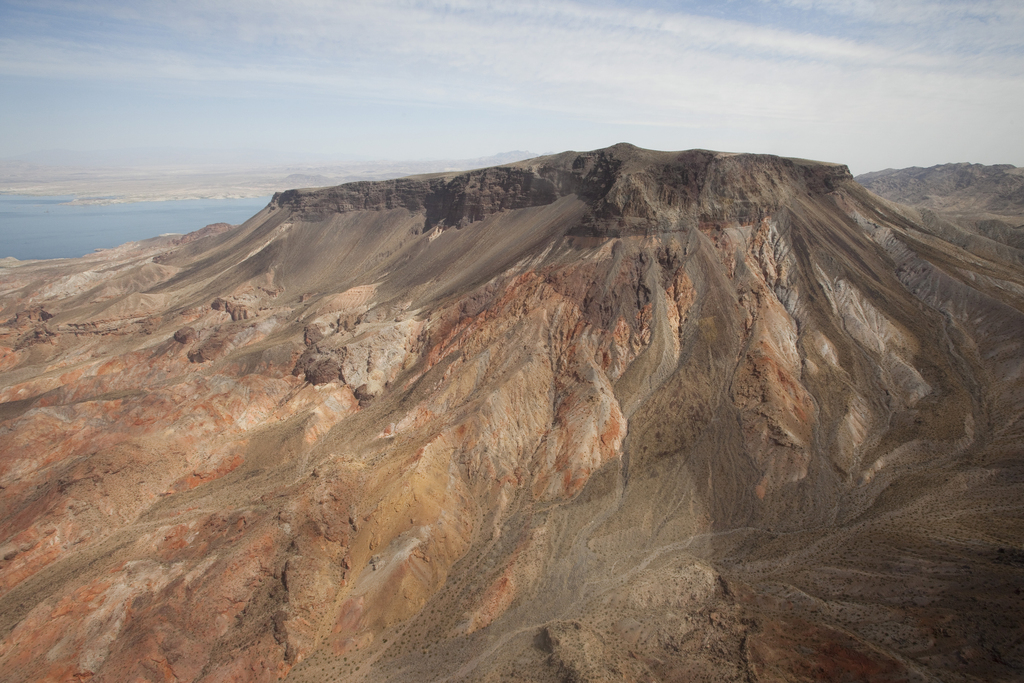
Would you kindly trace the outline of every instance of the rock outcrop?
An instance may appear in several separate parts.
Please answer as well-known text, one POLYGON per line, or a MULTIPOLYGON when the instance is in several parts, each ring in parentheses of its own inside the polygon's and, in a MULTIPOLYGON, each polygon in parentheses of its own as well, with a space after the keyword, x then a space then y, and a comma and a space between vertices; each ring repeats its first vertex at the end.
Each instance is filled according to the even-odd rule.
POLYGON ((208 225, 198 230, 186 234, 172 241, 172 246, 179 246, 192 243, 208 237, 212 237, 225 232, 236 226, 222 222, 208 225))
POLYGON ((175 341, 181 344, 191 344, 199 340, 199 335, 195 328, 189 326, 185 326, 176 331, 173 336, 175 341))
POLYGON ((1015 680, 1024 662, 1018 607, 1024 543, 1024 251, 882 199, 855 183, 844 166, 761 155, 655 152, 619 145, 588 153, 570 152, 477 171, 281 193, 246 224, 185 240, 132 245, 64 262, 3 263, 0 274, 0 475, 0 670, 9 681, 624 680, 1015 680))

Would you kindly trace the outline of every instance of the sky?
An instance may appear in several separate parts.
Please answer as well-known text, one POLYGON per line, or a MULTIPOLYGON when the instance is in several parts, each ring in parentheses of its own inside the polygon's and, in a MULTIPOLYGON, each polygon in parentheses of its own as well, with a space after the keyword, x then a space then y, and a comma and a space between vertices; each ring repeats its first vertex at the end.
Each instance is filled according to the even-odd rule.
POLYGON ((475 158, 517 149, 540 153, 594 149, 620 142, 661 150, 705 149, 768 153, 846 163, 855 172, 963 161, 1024 165, 1024 0, 785 0, 533 2, 356 0, 183 0, 143 3, 133 0, 0 0, 0 158, 27 158, 41 150, 119 150, 169 148, 217 153, 249 149, 299 160, 475 158))

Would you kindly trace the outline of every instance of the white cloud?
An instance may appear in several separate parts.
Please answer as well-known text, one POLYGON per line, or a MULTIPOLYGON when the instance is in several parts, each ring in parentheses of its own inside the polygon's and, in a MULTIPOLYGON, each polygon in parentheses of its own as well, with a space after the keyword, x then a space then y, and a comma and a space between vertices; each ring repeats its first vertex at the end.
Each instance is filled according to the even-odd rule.
POLYGON ((868 135, 880 130, 906 130, 905 120, 922 114, 934 126, 961 124, 973 116, 982 121, 991 109, 1024 106, 1024 2, 995 0, 969 3, 916 0, 894 3, 848 0, 762 0, 723 19, 695 4, 688 12, 571 2, 492 3, 474 0, 362 2, 329 2, 325 0, 200 2, 143 5, 102 0, 87 3, 41 0, 30 5, 9 4, 6 28, 0 28, 0 73, 19 77, 127 82, 145 89, 201 89, 213 93, 300 91, 351 99, 453 106, 509 107, 612 124, 759 129, 780 138, 799 137, 801 129, 851 127, 868 135), (757 7, 815 18, 816 22, 785 24, 788 14, 758 18, 757 7))

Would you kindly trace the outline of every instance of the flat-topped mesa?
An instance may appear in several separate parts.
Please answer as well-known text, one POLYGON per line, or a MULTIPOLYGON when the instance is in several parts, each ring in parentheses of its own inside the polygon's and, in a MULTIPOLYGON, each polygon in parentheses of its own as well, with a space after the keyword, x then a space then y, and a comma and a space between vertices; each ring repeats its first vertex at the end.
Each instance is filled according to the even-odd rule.
POLYGON ((401 209, 424 214, 424 232, 437 226, 460 228, 502 211, 547 205, 573 194, 591 207, 571 233, 583 235, 614 236, 684 230, 702 221, 754 221, 775 211, 796 195, 824 195, 853 178, 846 166, 765 155, 720 153, 711 151, 658 152, 621 144, 605 149, 582 153, 566 152, 501 166, 460 173, 371 182, 357 182, 324 189, 287 191, 274 195, 270 206, 289 209, 305 220, 321 220, 330 214, 356 211, 401 209))

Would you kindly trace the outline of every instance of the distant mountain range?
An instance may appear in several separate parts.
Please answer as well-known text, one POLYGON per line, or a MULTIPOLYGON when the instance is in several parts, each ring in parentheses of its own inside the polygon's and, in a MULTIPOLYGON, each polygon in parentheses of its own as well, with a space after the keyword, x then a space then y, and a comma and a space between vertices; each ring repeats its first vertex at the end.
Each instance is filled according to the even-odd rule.
POLYGON ((453 165, 458 170, 503 164, 537 156, 536 153, 519 150, 478 157, 455 159, 377 159, 342 153, 302 153, 246 149, 220 150, 151 147, 108 150, 75 150, 61 149, 41 150, 0 159, 0 164, 19 162, 42 166, 63 167, 131 168, 172 166, 183 167, 219 166, 258 168, 270 166, 297 165, 322 167, 329 166, 348 167, 352 165, 389 166, 420 166, 441 170, 453 165))
POLYGON ((177 157, 172 154, 147 155, 133 150, 132 154, 43 153, 20 159, 0 161, 0 193, 32 195, 76 195, 79 203, 118 203, 206 198, 241 198, 267 196, 279 191, 305 187, 322 187, 363 180, 383 180, 405 176, 458 171, 501 165, 537 156, 529 151, 509 151, 485 157, 457 159, 388 161, 340 160, 284 161, 270 154, 262 156, 254 152, 251 158, 235 158, 229 163, 218 156, 217 164, 187 152, 177 157))
POLYGON ((1008 215, 1024 215, 1024 169, 1009 165, 988 165, 965 163, 950 163, 927 168, 915 167, 877 171, 856 176, 856 181, 875 193, 887 199, 914 206, 957 213, 986 213, 1008 215))

